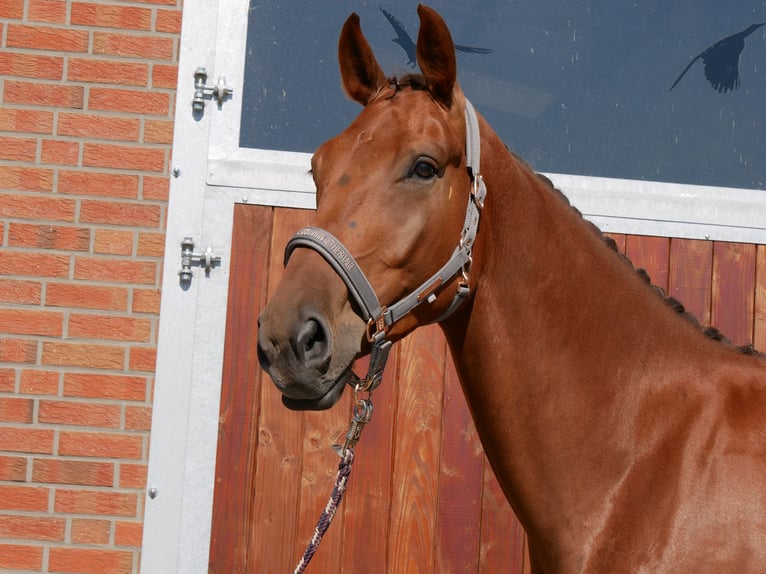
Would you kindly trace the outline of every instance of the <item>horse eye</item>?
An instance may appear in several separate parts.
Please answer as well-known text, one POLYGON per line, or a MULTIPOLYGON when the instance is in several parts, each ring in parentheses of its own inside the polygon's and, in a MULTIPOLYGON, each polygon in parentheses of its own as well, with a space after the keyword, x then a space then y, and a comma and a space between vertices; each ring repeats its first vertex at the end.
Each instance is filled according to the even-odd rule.
POLYGON ((422 179, 430 179, 437 174, 437 170, 435 166, 431 163, 423 160, 419 160, 414 166, 411 173, 412 176, 422 179))

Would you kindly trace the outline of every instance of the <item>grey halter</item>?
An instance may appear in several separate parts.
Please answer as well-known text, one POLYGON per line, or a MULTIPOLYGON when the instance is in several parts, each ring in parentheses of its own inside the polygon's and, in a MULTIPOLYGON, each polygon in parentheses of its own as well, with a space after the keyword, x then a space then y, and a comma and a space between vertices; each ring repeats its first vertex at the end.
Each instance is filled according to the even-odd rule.
POLYGON ((472 104, 466 99, 466 161, 472 183, 464 224, 458 246, 446 264, 414 291, 393 304, 382 306, 368 280, 353 257, 341 242, 326 230, 315 227, 306 227, 298 231, 285 247, 284 265, 297 247, 311 248, 318 253, 327 261, 346 284, 351 296, 357 304, 367 325, 367 338, 373 345, 368 375, 358 385, 361 390, 371 390, 380 384, 391 343, 386 337, 387 330, 395 323, 425 301, 432 304, 436 299, 437 293, 459 273, 463 275, 450 307, 433 322, 440 322, 456 311, 469 296, 468 274, 471 264, 471 254, 478 229, 480 216, 487 190, 480 173, 480 137, 478 120, 472 104))

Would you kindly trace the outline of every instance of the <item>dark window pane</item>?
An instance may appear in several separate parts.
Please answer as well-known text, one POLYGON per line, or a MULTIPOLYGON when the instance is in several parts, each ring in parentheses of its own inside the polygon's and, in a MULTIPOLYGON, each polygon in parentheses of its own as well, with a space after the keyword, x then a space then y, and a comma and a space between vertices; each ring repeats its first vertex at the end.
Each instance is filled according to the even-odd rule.
MULTIPOLYGON (((540 171, 762 189, 766 181, 764 112, 766 89, 766 25, 714 48, 715 42, 766 21, 766 2, 668 2, 664 0, 579 2, 558 0, 465 2, 431 3, 447 21, 456 44, 493 50, 489 54, 462 52, 458 54, 459 79, 464 91, 509 146, 540 171), (694 57, 704 52, 671 91, 670 87, 694 57)), ((337 38, 344 20, 353 11, 359 13, 365 33, 385 71, 393 75, 415 71, 408 64, 408 55, 394 40, 396 31, 383 9, 400 22, 413 40, 417 36, 418 20, 413 2, 364 3, 347 1, 300 4, 271 0, 250 0, 241 145, 245 147, 309 152, 344 128, 360 110, 342 94, 337 65, 337 38)))

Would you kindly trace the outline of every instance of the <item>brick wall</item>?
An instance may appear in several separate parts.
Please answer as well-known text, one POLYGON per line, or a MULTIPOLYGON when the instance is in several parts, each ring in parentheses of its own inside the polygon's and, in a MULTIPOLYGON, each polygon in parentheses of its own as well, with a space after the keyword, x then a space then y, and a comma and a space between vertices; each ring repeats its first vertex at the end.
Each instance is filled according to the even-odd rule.
POLYGON ((0 0, 0 237, 3 246, 0 256, 0 571, 108 573, 137 573, 140 550, 164 234, 182 0, 0 0))

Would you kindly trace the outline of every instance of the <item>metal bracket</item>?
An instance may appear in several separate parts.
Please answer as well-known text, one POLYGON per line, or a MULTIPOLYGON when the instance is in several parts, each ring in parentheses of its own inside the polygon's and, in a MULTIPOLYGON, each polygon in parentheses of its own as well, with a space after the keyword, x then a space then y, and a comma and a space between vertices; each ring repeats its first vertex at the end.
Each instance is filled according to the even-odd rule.
POLYGON ((190 237, 185 237, 181 243, 181 268, 178 273, 182 285, 187 285, 191 282, 193 275, 192 268, 193 264, 205 268, 205 276, 209 276, 211 269, 221 264, 221 257, 213 254, 211 247, 208 247, 204 253, 198 253, 194 252, 194 240, 190 237))
POLYGON ((221 107, 225 99, 233 94, 234 90, 232 87, 226 85, 226 80, 225 76, 220 76, 216 85, 206 85, 208 75, 205 67, 198 67, 194 74, 194 95, 192 101, 193 112, 200 114, 204 113, 205 100, 209 98, 214 98, 217 102, 219 108, 221 107))

